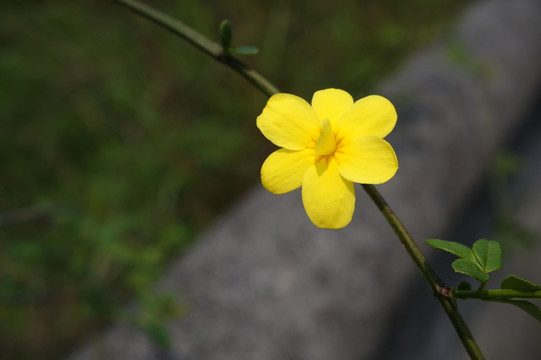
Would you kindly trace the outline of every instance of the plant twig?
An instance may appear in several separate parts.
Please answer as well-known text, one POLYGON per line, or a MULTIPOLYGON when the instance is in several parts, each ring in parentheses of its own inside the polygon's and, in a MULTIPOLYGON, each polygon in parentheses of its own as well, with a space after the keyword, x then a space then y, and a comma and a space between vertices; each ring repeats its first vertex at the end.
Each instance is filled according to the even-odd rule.
POLYGON ((489 290, 485 290, 481 291, 477 290, 455 290, 454 297, 460 299, 475 299, 487 300, 496 299, 510 299, 541 298, 541 290, 527 291, 522 291, 511 289, 493 289, 489 290))
POLYGON ((153 8, 138 1, 132 0, 113 0, 119 3, 145 18, 161 26, 179 36, 218 61, 232 68, 239 73, 266 95, 270 96, 279 92, 278 89, 257 72, 236 58, 226 53, 221 45, 210 40, 205 36, 176 19, 153 8))
MULTIPOLYGON (((365 190, 380 210, 401 241, 406 250, 421 272, 428 283, 433 293, 437 297, 454 326, 466 350, 472 359, 479 360, 485 359, 450 295, 452 294, 452 289, 447 288, 432 269, 402 223, 373 185, 363 185, 365 190)), ((215 59, 229 66, 239 73, 266 95, 270 96, 280 91, 261 75, 237 59, 225 53, 220 45, 209 40, 204 36, 181 22, 135 0, 114 0, 146 18, 180 36, 215 59)))

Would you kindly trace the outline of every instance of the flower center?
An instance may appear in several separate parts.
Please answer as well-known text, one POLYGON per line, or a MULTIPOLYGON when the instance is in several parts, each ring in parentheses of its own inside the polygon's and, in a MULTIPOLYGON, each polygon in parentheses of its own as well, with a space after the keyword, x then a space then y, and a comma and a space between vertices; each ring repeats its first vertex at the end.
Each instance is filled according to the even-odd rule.
POLYGON ((324 119, 321 123, 320 134, 315 147, 315 155, 319 157, 320 156, 328 156, 334 154, 336 148, 336 144, 334 136, 332 127, 329 119, 324 119))

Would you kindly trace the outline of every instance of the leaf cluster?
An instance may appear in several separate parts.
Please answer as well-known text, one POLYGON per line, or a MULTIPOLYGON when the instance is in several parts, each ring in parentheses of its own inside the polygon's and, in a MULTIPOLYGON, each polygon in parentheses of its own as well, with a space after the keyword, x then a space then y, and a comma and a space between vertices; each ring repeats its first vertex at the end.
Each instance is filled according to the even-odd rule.
POLYGON ((521 299, 535 297, 540 297, 535 293, 541 290, 541 285, 537 285, 527 280, 514 275, 507 276, 502 282, 499 290, 512 290, 511 295, 507 294, 504 297, 502 291, 498 292, 494 290, 486 291, 482 291, 485 284, 490 278, 489 273, 500 269, 502 265, 502 253, 500 244, 496 241, 489 241, 485 239, 481 239, 476 241, 471 248, 456 242, 437 239, 428 239, 424 241, 432 247, 449 252, 460 257, 451 264, 455 272, 461 273, 469 276, 481 282, 480 288, 474 291, 471 290, 471 285, 466 282, 460 283, 455 291, 455 297, 464 299, 469 298, 477 298, 488 301, 493 301, 505 303, 516 306, 526 312, 537 320, 541 322, 541 308, 531 302, 521 299))
POLYGON ((496 270, 500 269, 502 264, 502 253, 500 244, 496 241, 491 241, 484 239, 477 240, 471 248, 456 242, 437 239, 428 239, 424 241, 432 247, 449 252, 459 257, 459 259, 455 260, 452 264, 453 269, 457 272, 467 275, 479 281, 483 284, 487 282, 490 278, 489 273, 496 270))

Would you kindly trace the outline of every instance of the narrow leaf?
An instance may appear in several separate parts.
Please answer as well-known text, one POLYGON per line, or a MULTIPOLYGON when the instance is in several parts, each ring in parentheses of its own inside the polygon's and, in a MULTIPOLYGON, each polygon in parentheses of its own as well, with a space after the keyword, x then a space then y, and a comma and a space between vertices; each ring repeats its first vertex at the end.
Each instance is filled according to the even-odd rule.
POLYGON ((238 46, 233 49, 232 52, 237 55, 254 55, 258 53, 259 51, 259 49, 257 47, 253 46, 238 46))
POLYGON ((541 323, 541 308, 540 308, 532 303, 527 301, 521 300, 509 300, 504 302, 507 303, 517 306, 532 316, 541 323))
POLYGON ((476 241, 473 245, 473 251, 475 256, 479 261, 482 267, 482 270, 486 273, 496 270, 501 269, 502 257, 502 253, 500 245, 497 241, 489 241, 485 239, 481 239, 476 241))
POLYGON ((461 273, 472 277, 481 282, 485 282, 489 280, 489 275, 480 270, 477 264, 465 259, 457 259, 451 264, 455 272, 461 273))
POLYGON ((232 33, 232 27, 230 22, 226 19, 224 19, 221 23, 219 29, 221 39, 221 43, 224 50, 224 51, 228 51, 231 47, 232 33))
POLYGON ((477 261, 471 249, 464 245, 456 242, 443 240, 439 239, 426 239, 425 241, 429 246, 449 252, 459 257, 470 261, 476 263, 477 261))
POLYGON ((541 285, 536 285, 531 282, 527 280, 514 275, 509 275, 502 281, 501 286, 502 289, 511 289, 519 291, 523 291, 527 292, 541 290, 541 285))

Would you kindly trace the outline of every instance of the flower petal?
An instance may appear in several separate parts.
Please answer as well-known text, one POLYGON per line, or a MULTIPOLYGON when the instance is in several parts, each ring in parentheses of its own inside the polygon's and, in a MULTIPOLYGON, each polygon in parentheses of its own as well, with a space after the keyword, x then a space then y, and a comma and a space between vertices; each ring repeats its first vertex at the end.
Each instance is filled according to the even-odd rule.
POLYGON ((322 228, 335 229, 342 228, 349 224, 353 215, 355 204, 355 192, 353 183, 343 178, 339 173, 337 164, 332 156, 324 158, 308 169, 305 174, 302 189, 302 198, 305 209, 311 221, 317 226, 322 228))
POLYGON ((308 168, 314 164, 314 149, 306 149, 298 151, 294 151, 283 149, 279 149, 271 154, 264 162, 261 169, 261 178, 263 186, 269 191, 275 194, 282 194, 297 189, 302 185, 305 174, 308 168))
POLYGON ((338 131, 337 142, 343 140, 350 142, 361 136, 374 136, 383 138, 390 133, 396 124, 397 114, 395 109, 391 102, 382 96, 374 95, 370 95, 355 102, 353 106, 349 107, 338 120, 338 131))
POLYGON ((384 140, 374 136, 364 136, 357 139, 351 143, 340 148, 335 154, 338 164, 340 174, 349 181, 366 184, 378 184, 386 182, 393 177, 398 168, 398 162, 394 151, 390 144, 384 140))
POLYGON ((336 131, 337 127, 337 120, 342 113, 354 103, 350 94, 345 91, 338 89, 331 88, 329 89, 321 90, 314 93, 311 104, 318 115, 320 120, 329 119, 334 130, 336 131))
POLYGON ((320 121, 318 119, 317 115, 310 105, 302 98, 289 94, 281 93, 271 96, 261 114, 257 119, 257 126, 266 138, 278 146, 291 150, 300 150, 309 146, 314 146, 319 134, 320 121))

